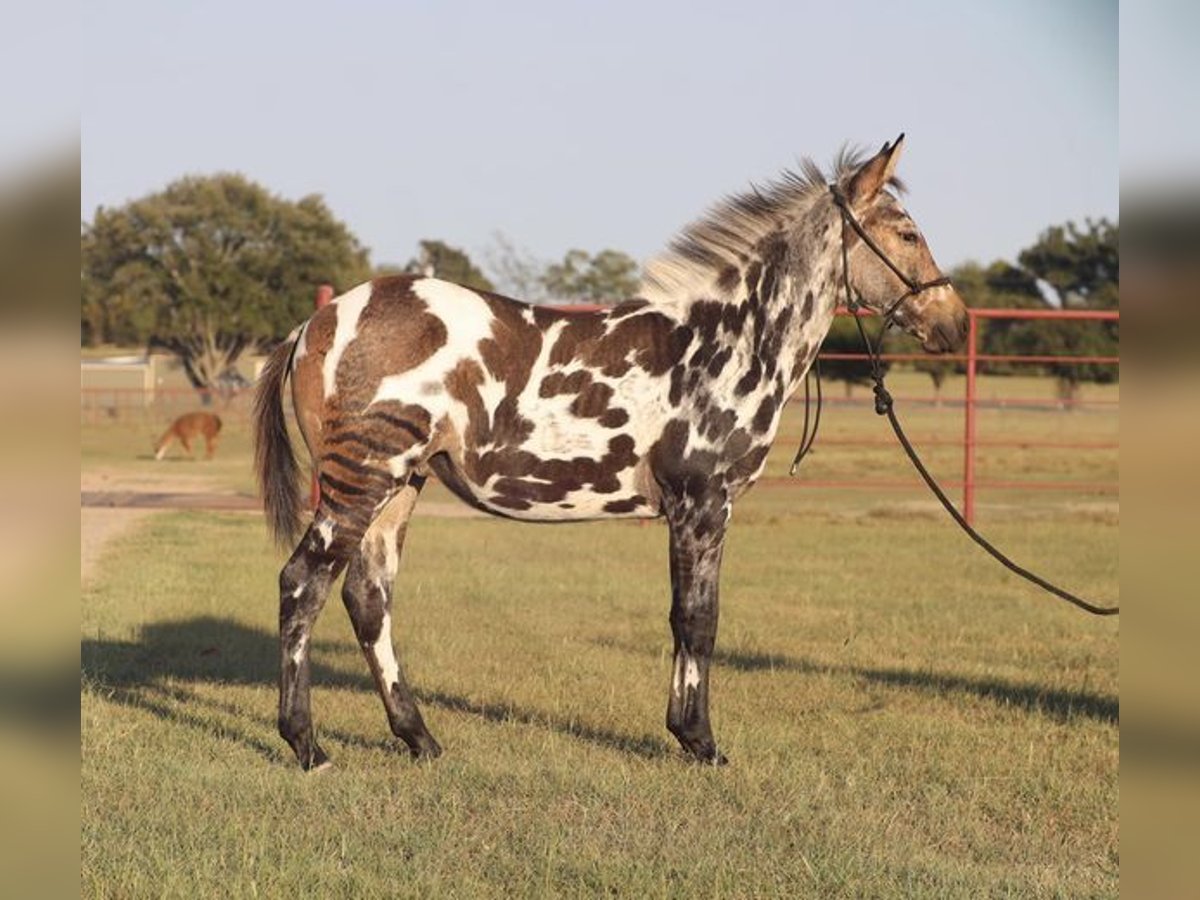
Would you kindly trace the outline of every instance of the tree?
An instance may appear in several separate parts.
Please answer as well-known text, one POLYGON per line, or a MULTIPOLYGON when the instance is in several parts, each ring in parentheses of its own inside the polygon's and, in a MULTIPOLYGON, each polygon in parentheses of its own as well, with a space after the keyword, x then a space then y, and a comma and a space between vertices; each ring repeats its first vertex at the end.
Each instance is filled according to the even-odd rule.
POLYGON ((500 293, 528 302, 540 302, 547 299, 545 280, 546 265, 524 248, 518 246, 501 232, 494 232, 492 238, 492 245, 485 249, 486 264, 500 293))
POLYGON ((617 302, 632 297, 639 285, 639 265, 624 252, 609 249, 603 250, 593 256, 582 250, 573 249, 566 253, 563 260, 547 267, 542 280, 548 294, 555 299, 600 302, 617 302))
MULTIPOLYGON (((1025 287, 1024 294, 1035 294, 1039 301, 1033 306, 1068 309, 1116 309, 1119 304, 1118 226, 1103 219, 1097 222, 1088 220, 1082 229, 1072 223, 1047 229, 1034 244, 1019 254, 1020 270, 1033 288, 1025 287)), ((1007 330, 1003 342, 1006 352, 1031 355, 1116 356, 1119 350, 1119 323, 1053 320, 1013 322, 1007 330)), ((1101 364, 1077 364, 1064 362, 1048 364, 1044 369, 1059 379, 1059 395, 1068 406, 1075 402, 1079 384, 1086 381, 1109 383, 1119 378, 1116 366, 1101 364)))
POLYGON ((260 346, 282 336, 311 313, 314 286, 324 281, 346 288, 368 277, 368 254, 343 224, 335 219, 319 195, 288 202, 238 174, 184 177, 160 191, 116 209, 99 208, 92 223, 84 225, 81 242, 82 299, 84 331, 93 341, 142 342, 175 353, 194 387, 207 391, 247 348, 260 346))
POLYGON ((447 280, 464 286, 486 291, 494 291, 494 285, 473 263, 465 252, 438 240, 421 240, 419 244, 419 251, 417 257, 410 261, 407 267, 408 271, 447 280))
MULTIPOLYGON (((821 347, 820 372, 822 377, 831 381, 844 382, 846 398, 850 397, 853 384, 872 384, 872 371, 870 362, 866 359, 857 360, 829 359, 825 354, 866 354, 866 350, 857 326, 850 316, 837 316, 834 321, 821 347)), ((884 373, 890 368, 890 363, 881 360, 881 368, 884 373)))
POLYGON ((1049 287, 1056 305, 1064 308, 1116 309, 1118 304, 1119 265, 1118 226, 1105 219, 1097 221, 1087 220, 1082 230, 1074 223, 1052 227, 1043 232, 1036 243, 1019 254, 1018 260, 1023 269, 1040 283, 1049 287))

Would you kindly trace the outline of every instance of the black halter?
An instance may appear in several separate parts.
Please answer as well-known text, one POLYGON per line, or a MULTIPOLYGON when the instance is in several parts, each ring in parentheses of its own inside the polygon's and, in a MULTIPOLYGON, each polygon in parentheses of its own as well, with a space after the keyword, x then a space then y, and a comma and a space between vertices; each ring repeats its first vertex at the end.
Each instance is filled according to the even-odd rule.
MULTIPOLYGON (((854 297, 849 278, 847 225, 901 280, 908 289, 887 307, 883 314, 884 330, 892 324, 895 314, 906 300, 928 289, 949 284, 951 279, 944 277, 925 282, 917 282, 900 270, 866 232, 851 211, 844 194, 838 185, 830 185, 830 191, 843 219, 842 244, 843 280, 847 308, 852 313, 870 361, 876 413, 887 417, 901 445, 923 480, 955 521, 975 543, 1012 572, 1060 598, 1093 615, 1106 616, 1119 614, 1119 606, 1104 607, 1093 604, 1051 583, 1014 562, 975 530, 956 508, 923 464, 899 423, 895 413, 893 399, 884 384, 884 377, 878 348, 870 341, 858 313, 863 305, 854 297)), ((811 434, 809 430, 809 408, 810 398, 807 374, 805 382, 805 414, 800 447, 788 474, 794 475, 799 464, 813 446, 820 420, 821 398, 819 366, 815 364, 817 406, 811 434)))
POLYGON ((950 279, 945 276, 924 282, 915 281, 897 266, 869 235, 854 215, 840 186, 833 184, 830 188, 830 192, 843 220, 842 250, 843 268, 843 281, 846 297, 847 308, 853 313, 857 313, 862 304, 854 298, 849 280, 848 257, 848 244, 844 227, 849 226, 872 252, 903 282, 907 290, 888 306, 883 315, 885 327, 891 324, 895 314, 903 303, 910 297, 916 296, 926 290, 951 284, 950 279))
MULTIPOLYGON (((905 285, 906 290, 888 305, 882 315, 884 332, 894 323, 896 315, 905 301, 929 289, 951 284, 951 280, 946 275, 922 283, 914 280, 898 267, 868 234, 851 210, 844 193, 839 185, 832 183, 829 187, 834 203, 840 212, 843 224, 841 246, 843 283, 846 307, 853 315, 862 340, 867 348, 876 392, 876 412, 883 414, 882 402, 890 406, 891 398, 883 387, 881 365, 877 348, 871 342, 863 326, 859 313, 865 306, 855 297, 849 278, 847 226, 854 231, 864 243, 905 285)), ((814 361, 812 372, 815 383, 816 406, 814 415, 810 416, 811 396, 809 374, 805 378, 805 414, 800 445, 789 470, 789 475, 794 476, 800 463, 812 448, 819 428, 823 398, 822 394, 819 361, 814 361)))

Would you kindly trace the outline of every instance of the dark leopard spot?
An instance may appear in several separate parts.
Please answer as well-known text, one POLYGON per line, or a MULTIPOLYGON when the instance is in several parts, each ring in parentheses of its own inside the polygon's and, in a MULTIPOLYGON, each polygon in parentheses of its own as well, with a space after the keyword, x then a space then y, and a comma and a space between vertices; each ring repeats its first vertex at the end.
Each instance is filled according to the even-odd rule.
POLYGON ((629 420, 629 415, 624 409, 614 408, 607 411, 598 419, 598 423, 603 427, 608 428, 617 428, 626 424, 629 420))
POLYGON ((636 495, 626 499, 610 501, 605 504, 603 508, 605 512, 616 514, 620 514, 632 512, 645 505, 645 498, 640 495, 636 495))
POLYGON ((774 419, 776 408, 776 403, 773 397, 769 396, 763 399, 752 421, 752 427, 756 433, 762 434, 768 431, 774 419))

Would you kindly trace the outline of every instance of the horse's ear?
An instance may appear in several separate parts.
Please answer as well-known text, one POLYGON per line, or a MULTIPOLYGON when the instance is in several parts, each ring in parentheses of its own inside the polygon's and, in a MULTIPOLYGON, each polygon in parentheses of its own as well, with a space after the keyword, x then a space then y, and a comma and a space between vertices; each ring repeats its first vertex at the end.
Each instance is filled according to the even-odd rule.
POLYGON ((892 144, 885 143, 879 152, 860 167, 850 179, 847 186, 847 197, 853 207, 860 207, 869 204, 894 176, 904 142, 903 132, 892 144))

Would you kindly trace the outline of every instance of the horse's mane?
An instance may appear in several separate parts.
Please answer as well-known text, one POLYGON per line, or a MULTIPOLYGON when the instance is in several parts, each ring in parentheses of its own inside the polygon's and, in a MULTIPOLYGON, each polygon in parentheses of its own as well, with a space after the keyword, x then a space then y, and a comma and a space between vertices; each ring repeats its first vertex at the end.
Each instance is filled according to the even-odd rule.
MULTIPOLYGON (((688 225, 670 244, 666 252, 647 262, 638 296, 667 302, 685 297, 697 290, 707 290, 729 266, 741 269, 762 239, 796 222, 828 188, 830 182, 843 185, 863 163, 866 153, 860 148, 847 146, 839 151, 828 174, 810 158, 802 158, 798 170, 784 170, 780 176, 760 186, 751 184, 749 191, 729 195, 712 207, 704 216, 688 225)), ((892 179, 891 185, 898 190, 904 190, 898 179, 892 179)))

